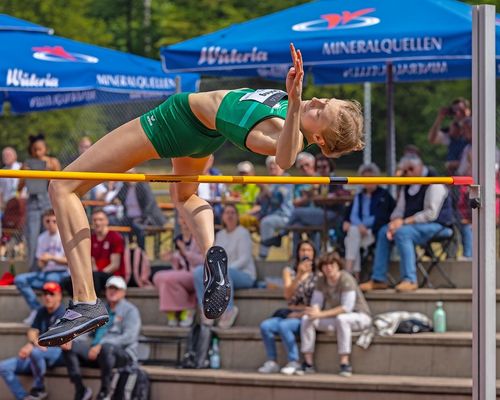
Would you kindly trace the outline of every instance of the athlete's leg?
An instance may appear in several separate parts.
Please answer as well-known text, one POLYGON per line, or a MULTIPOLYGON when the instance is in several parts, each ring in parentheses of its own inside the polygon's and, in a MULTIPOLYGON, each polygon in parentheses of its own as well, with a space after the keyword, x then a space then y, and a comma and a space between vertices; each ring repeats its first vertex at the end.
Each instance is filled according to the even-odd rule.
MULTIPOLYGON (((171 185, 171 196, 177 208, 182 214, 191 231, 194 235, 203 254, 205 254, 214 243, 214 216, 212 208, 209 203, 197 195, 198 183, 177 183, 171 185)), ((173 173, 177 175, 202 175, 209 157, 201 158, 196 158, 184 157, 182 158, 172 158, 173 169, 173 173)))
MULTIPOLYGON (((204 285, 205 289, 203 297, 203 310, 206 317, 212 319, 220 317, 226 309, 230 299, 231 291, 231 286, 229 281, 227 265, 227 253, 220 247, 214 245, 214 216, 211 206, 204 200, 197 196, 196 192, 198 187, 198 183, 178 183, 171 185, 172 197, 178 210, 182 213, 200 248, 206 256, 204 270, 205 274, 204 285)), ((199 159, 191 158, 172 158, 174 174, 191 175, 203 174, 208 157, 199 159)))
MULTIPOLYGON (((77 301, 91 301, 96 299, 93 285, 90 250, 90 229, 87 216, 79 198, 99 182, 92 181, 60 180, 50 181, 49 192, 56 215, 59 231, 70 269, 73 285, 73 299, 77 301)), ((104 172, 123 172, 147 160, 158 157, 157 153, 142 129, 139 120, 135 119, 119 127, 103 137, 64 170, 67 171, 104 172)))
MULTIPOLYGON (((85 181, 55 180, 50 182, 49 192, 56 215, 60 234, 65 252, 71 272, 73 287, 73 299, 77 302, 94 302, 96 298, 93 284, 91 264, 90 229, 86 214, 79 197, 99 182, 91 181, 85 181)), ((69 171, 102 172, 124 172, 136 165, 150 159, 158 157, 157 153, 142 129, 138 118, 121 126, 102 138, 64 170, 69 171)), ((48 345, 58 345, 70 340, 89 327, 94 328, 100 324, 103 318, 102 307, 98 309, 86 304, 81 304, 78 311, 74 307, 56 327, 40 337, 40 341, 48 345)), ((107 319, 107 315, 104 308, 104 315, 107 319)))

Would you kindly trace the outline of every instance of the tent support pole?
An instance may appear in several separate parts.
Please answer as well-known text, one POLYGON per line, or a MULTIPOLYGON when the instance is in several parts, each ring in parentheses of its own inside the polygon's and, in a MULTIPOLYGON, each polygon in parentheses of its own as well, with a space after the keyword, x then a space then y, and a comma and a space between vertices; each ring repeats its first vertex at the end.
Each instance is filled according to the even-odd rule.
POLYGON ((363 106, 364 113, 364 126, 365 146, 363 156, 363 160, 364 164, 368 164, 372 162, 372 140, 371 117, 371 82, 364 82, 364 108, 363 106))

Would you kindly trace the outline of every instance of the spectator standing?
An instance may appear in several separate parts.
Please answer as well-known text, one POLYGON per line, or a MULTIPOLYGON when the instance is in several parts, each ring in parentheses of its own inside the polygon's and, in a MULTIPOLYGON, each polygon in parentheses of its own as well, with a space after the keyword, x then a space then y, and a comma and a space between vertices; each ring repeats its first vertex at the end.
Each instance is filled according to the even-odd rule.
MULTIPOLYGON (((43 212, 51 207, 50 200, 48 194, 48 181, 33 179, 27 180, 21 179, 18 186, 18 190, 22 190, 26 186, 28 198, 27 201, 27 216, 26 220, 25 233, 28 249, 28 266, 33 272, 38 269, 35 259, 37 239, 42 227, 41 221, 43 212)), ((29 141, 28 152, 30 156, 23 164, 22 169, 58 171, 61 169, 60 163, 56 158, 48 156, 48 150, 43 133, 34 136, 30 134, 29 141)))
MULTIPOLYGON (((395 201, 388 191, 376 184, 365 184, 356 195, 351 205, 346 212, 343 224, 343 230, 346 234, 344 241, 345 249, 345 270, 354 274, 358 281, 361 269, 361 261, 360 250, 368 247, 375 243, 375 239, 378 231, 383 225, 387 224, 395 205, 395 201)), ((364 177, 380 176, 380 170, 375 163, 361 165, 358 170, 358 175, 364 177)))
POLYGON ((81 155, 91 147, 93 143, 90 137, 88 136, 82 136, 78 143, 78 154, 81 155))
POLYGON ((125 299, 127 287, 123 278, 118 276, 111 276, 106 283, 106 304, 110 317, 109 322, 96 330, 94 336, 86 335, 82 336, 77 339, 62 346, 64 358, 70 379, 75 387, 75 400, 92 399, 92 390, 84 385, 80 368, 80 361, 97 363, 101 372, 101 388, 96 399, 101 400, 110 398, 111 381, 114 368, 132 367, 137 363, 139 334, 141 330, 141 319, 137 307, 125 299))
MULTIPOLYGON (((223 229, 217 232, 215 239, 215 245, 223 247, 226 251, 228 258, 228 273, 232 288, 229 303, 227 309, 218 322, 218 326, 223 329, 229 329, 234 323, 238 314, 238 309, 234 304, 234 291, 238 289, 247 289, 253 287, 256 279, 256 269, 252 254, 252 242, 250 234, 248 230, 240 225, 238 212, 235 206, 229 204, 224 207, 222 217, 223 229)), ((198 299, 202 308, 203 293, 204 289, 203 282, 204 268, 201 266, 194 270, 195 287, 198 299)))
POLYGON ((40 234, 38 238, 36 250, 36 259, 39 270, 36 272, 31 272, 19 274, 15 277, 14 283, 26 301, 31 310, 30 316, 24 321, 29 325, 33 320, 40 305, 36 295, 33 289, 42 289, 45 283, 50 281, 59 283, 65 278, 69 276, 67 261, 60 237, 55 214, 53 210, 49 209, 44 212, 43 217, 43 223, 45 231, 40 234))
POLYGON ((291 375, 302 369, 299 360, 299 351, 296 338, 300 333, 300 324, 305 308, 309 306, 312 294, 315 288, 317 279, 315 262, 316 256, 316 251, 313 243, 308 240, 303 240, 298 244, 293 267, 285 267, 282 273, 284 285, 284 296, 288 303, 288 308, 277 310, 272 317, 263 321, 260 326, 261 334, 266 351, 267 361, 257 370, 261 373, 275 373, 280 371, 277 359, 275 336, 279 335, 286 351, 288 363, 281 369, 282 373, 291 375))
POLYGON ((65 310, 61 303, 62 301, 62 291, 60 285, 55 282, 47 282, 42 286, 43 294, 43 306, 38 309, 34 320, 27 332, 27 342, 19 351, 17 357, 9 358, 0 362, 0 375, 4 380, 11 393, 13 394, 16 400, 31 400, 44 399, 48 397, 44 383, 44 379, 47 369, 61 364, 61 349, 57 347, 42 347, 37 344, 39 335, 43 333, 60 318, 64 315, 65 310), (22 386, 17 376, 19 374, 28 374, 32 373, 34 378, 34 382, 29 394, 22 386))
POLYGON ((428 133, 428 139, 431 144, 439 144, 447 146, 447 153, 445 166, 449 175, 455 175, 460 161, 461 154, 467 143, 464 133, 463 123, 466 118, 471 116, 470 104, 469 101, 463 98, 458 98, 453 101, 451 105, 440 109, 435 120, 428 133), (452 122, 448 129, 441 126, 446 117, 452 117, 452 122))
POLYGON ((153 282, 158 290, 159 296, 159 310, 167 313, 167 322, 168 326, 176 326, 187 327, 191 326, 194 318, 196 305, 196 294, 194 286, 194 282, 193 271, 196 266, 202 265, 204 261, 204 257, 183 217, 180 214, 178 220, 179 221, 181 232, 174 240, 175 246, 175 251, 167 255, 166 261, 170 262, 172 269, 156 272, 153 278, 153 282))
MULTIPOLYGON (((387 271, 390 259, 390 254, 392 243, 397 246, 400 256, 400 265, 401 281, 395 288, 399 291, 413 291, 417 289, 415 245, 427 243, 433 236, 445 228, 453 218, 453 212, 447 187, 441 184, 423 185, 415 184, 403 187, 399 194, 396 206, 390 217, 390 222, 382 227, 378 232, 374 259, 373 272, 371 280, 360 285, 362 291, 368 291, 387 288, 387 271)), ((407 155, 400 160, 400 168, 404 176, 415 177, 424 176, 431 176, 429 169, 423 163, 421 159, 415 156, 407 155)))
MULTIPOLYGON (((2 178, 0 181, 0 218, 1 220, 2 213, 8 201, 16 197, 17 192, 18 188, 19 178, 2 178)), ((22 165, 21 163, 17 161, 17 154, 16 150, 12 147, 5 147, 2 151, 2 157, 3 169, 12 170, 17 170, 21 169, 22 165)))
MULTIPOLYGON (((269 245, 266 245, 266 239, 269 239, 276 235, 276 230, 285 226, 288 222, 293 210, 292 200, 293 196, 293 185, 287 184, 271 184, 269 185, 263 185, 260 192, 258 202, 261 208, 259 213, 260 217, 260 228, 261 244, 259 250, 259 258, 264 261, 267 257, 269 252, 269 245)), ((284 171, 276 162, 275 156, 268 156, 266 160, 266 166, 270 176, 284 176, 284 171)))
MULTIPOLYGON (((126 248, 124 239, 118 232, 109 230, 109 221, 107 216, 103 209, 95 208, 92 215, 91 252, 92 271, 95 290, 99 294, 104 291, 107 280, 113 275, 125 278, 126 273, 125 268, 125 252, 126 248)), ((62 283, 63 288, 71 295, 73 295, 72 283, 71 278, 67 277, 62 283)))
POLYGON ((307 308, 301 322, 301 349, 304 355, 303 373, 314 372, 314 355, 316 336, 316 331, 336 332, 338 353, 340 358, 340 366, 339 375, 344 376, 352 376, 352 367, 350 361, 350 356, 352 344, 352 331, 362 331, 371 325, 371 313, 367 303, 361 291, 352 275, 343 270, 343 262, 337 253, 329 253, 321 256, 318 262, 318 267, 322 274, 318 279, 317 285, 311 300, 311 306, 307 308))

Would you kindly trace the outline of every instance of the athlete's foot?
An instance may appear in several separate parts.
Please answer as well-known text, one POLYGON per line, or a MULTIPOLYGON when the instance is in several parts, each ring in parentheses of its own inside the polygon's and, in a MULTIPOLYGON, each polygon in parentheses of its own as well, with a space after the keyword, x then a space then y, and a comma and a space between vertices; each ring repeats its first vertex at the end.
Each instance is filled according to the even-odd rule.
POLYGON ((203 307, 204 315, 209 319, 215 319, 220 317, 224 312, 228 306, 231 294, 231 285, 228 276, 227 259, 227 255, 224 249, 218 246, 213 246, 207 251, 204 267, 204 283, 205 289, 203 299, 203 307))
POLYGON ((108 322, 109 316, 105 306, 98 298, 96 304, 92 305, 86 304, 75 304, 71 301, 63 317, 58 321, 43 334, 39 336, 38 344, 41 346, 59 346, 74 339, 78 336, 95 329, 103 325, 108 322))

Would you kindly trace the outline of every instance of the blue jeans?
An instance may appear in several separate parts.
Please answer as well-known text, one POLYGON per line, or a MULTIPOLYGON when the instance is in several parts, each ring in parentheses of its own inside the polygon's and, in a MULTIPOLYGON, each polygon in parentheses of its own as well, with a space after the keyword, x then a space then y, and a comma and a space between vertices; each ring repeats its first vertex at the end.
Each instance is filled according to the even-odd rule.
POLYGON ((70 276, 68 270, 62 271, 32 272, 20 274, 15 277, 14 283, 28 304, 31 310, 36 310, 41 306, 34 291, 34 289, 42 290, 44 283, 51 281, 59 283, 65 278, 70 276))
POLYGON ((288 361, 299 361, 299 354, 296 337, 300 332, 301 319, 297 318, 278 318, 274 317, 265 320, 260 324, 260 329, 268 359, 276 361, 277 357, 275 339, 275 335, 279 334, 287 352, 288 361))
MULTIPOLYGON (((231 293, 230 300, 227 309, 230 310, 234 307, 234 291, 237 289, 246 289, 254 287, 255 280, 249 275, 236 269, 232 268, 228 268, 228 273, 232 288, 231 293)), ((196 292, 199 305, 202 307, 203 295, 204 291, 203 278, 203 265, 196 267, 193 272, 194 278, 194 284, 196 292)))
POLYGON ((463 256, 466 257, 472 257, 472 243, 473 237, 472 228, 472 224, 460 224, 459 226, 462 239, 463 252, 463 256))
POLYGON ((56 365, 60 359, 61 353, 61 349, 57 347, 50 347, 45 351, 38 348, 34 348, 29 358, 23 359, 16 357, 6 359, 0 362, 0 375, 4 380, 9 389, 17 400, 23 400, 28 394, 21 384, 17 376, 19 374, 27 374, 32 373, 34 377, 34 381, 33 388, 44 389, 44 376, 48 367, 52 367, 56 365))
MULTIPOLYGON (((398 249, 400 256, 400 271, 401 279, 415 283, 417 282, 416 269, 416 264, 415 245, 421 245, 427 242, 438 232, 444 227, 441 224, 433 222, 431 223, 422 223, 403 225, 397 230, 394 236, 394 242, 398 249)), ((374 260, 372 279, 381 282, 386 282, 388 265, 389 265, 392 242, 387 239, 386 235, 389 225, 385 225, 378 231, 374 260)))

